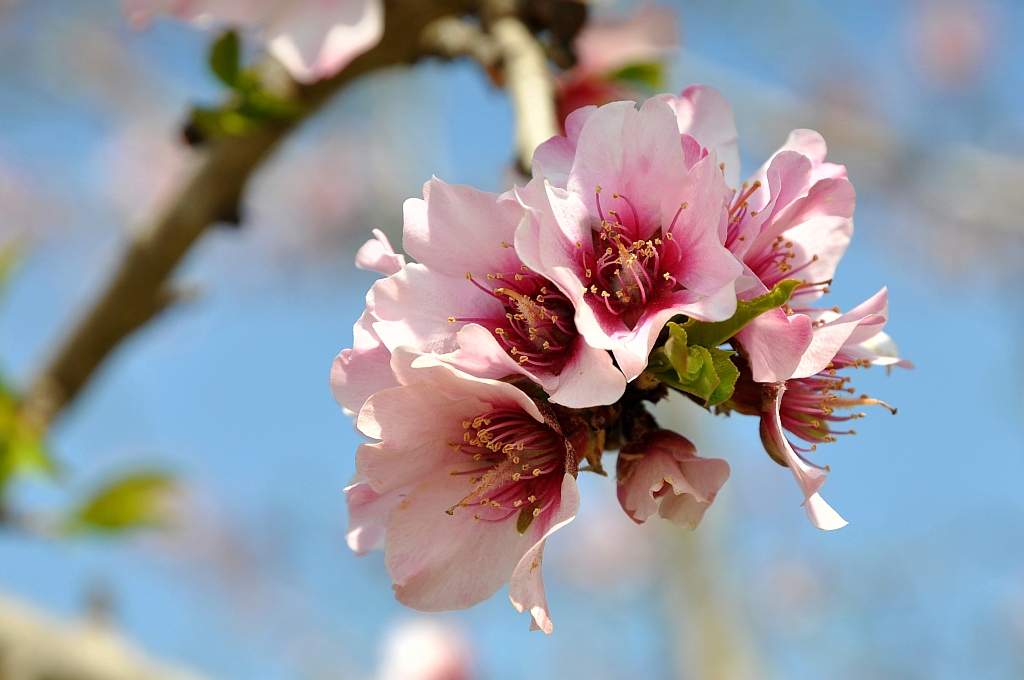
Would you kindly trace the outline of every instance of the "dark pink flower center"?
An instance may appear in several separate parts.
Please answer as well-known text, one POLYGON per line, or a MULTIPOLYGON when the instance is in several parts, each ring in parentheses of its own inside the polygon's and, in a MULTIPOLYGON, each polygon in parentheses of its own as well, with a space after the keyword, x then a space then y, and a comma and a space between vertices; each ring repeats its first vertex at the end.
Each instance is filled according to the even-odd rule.
POLYGON ((840 414, 836 411, 847 411, 864 406, 880 405, 895 413, 896 409, 881 401, 870 398, 866 394, 854 397, 856 390, 849 386, 850 376, 837 376, 837 370, 870 366, 870 362, 840 354, 834 358, 829 368, 811 377, 788 380, 782 399, 780 413, 783 427, 798 438, 811 444, 810 448, 792 447, 799 452, 809 452, 816 449, 817 444, 835 442, 837 435, 856 434, 854 429, 838 430, 833 428, 838 424, 865 417, 863 412, 840 414))
POLYGON ((644 231, 634 204, 626 197, 617 193, 612 194, 613 199, 622 201, 629 209, 625 225, 618 210, 608 210, 607 219, 601 205, 599 187, 596 193, 597 208, 601 222, 600 227, 592 232, 592 250, 582 248, 582 244, 577 242, 584 274, 585 295, 599 304, 607 313, 620 319, 630 329, 634 328, 648 307, 653 302, 683 288, 672 273, 682 260, 682 250, 674 238, 672 230, 686 204, 682 205, 667 229, 657 228, 648 239, 639 238, 644 231))
POLYGON ((491 331, 505 350, 514 360, 529 367, 542 368, 558 376, 572 354, 572 346, 577 334, 573 318, 574 310, 570 301, 550 281, 523 266, 522 272, 488 274, 487 279, 490 289, 467 273, 467 278, 483 292, 498 299, 504 307, 504 315, 492 318, 452 318, 448 321, 476 322, 491 331))
POLYGON ((459 508, 474 508, 474 517, 482 521, 499 522, 528 512, 534 519, 559 499, 567 452, 566 440, 553 429, 522 411, 511 409, 495 409, 463 422, 463 442, 447 442, 454 450, 471 458, 474 464, 468 470, 452 470, 452 476, 467 476, 472 489, 462 500, 447 511, 451 515, 459 508))

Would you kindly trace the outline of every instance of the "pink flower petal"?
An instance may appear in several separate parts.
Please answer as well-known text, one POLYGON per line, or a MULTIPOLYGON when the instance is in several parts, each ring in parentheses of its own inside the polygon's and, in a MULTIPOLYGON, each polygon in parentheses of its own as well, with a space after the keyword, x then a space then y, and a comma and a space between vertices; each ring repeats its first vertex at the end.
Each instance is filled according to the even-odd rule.
POLYGON ((344 350, 337 356, 332 364, 330 376, 330 385, 336 400, 349 414, 356 414, 372 394, 398 385, 390 368, 391 352, 383 345, 372 326, 375 319, 371 311, 367 309, 355 325, 353 348, 344 350))
POLYGON ((389 276, 398 272, 406 263, 404 255, 395 253, 387 237, 381 230, 373 229, 374 239, 367 241, 357 252, 355 264, 358 268, 377 272, 385 276, 389 276))
POLYGON ((658 98, 670 105, 676 115, 679 133, 694 137, 705 148, 715 153, 720 162, 725 164, 724 176, 728 187, 738 188, 740 173, 740 159, 738 147, 738 135, 735 123, 733 108, 727 99, 715 89, 705 85, 689 86, 679 97, 661 94, 658 98))
POLYGON ((379 43, 384 31, 384 10, 382 0, 288 0, 274 13, 265 30, 268 37, 270 51, 278 59, 298 82, 309 83, 334 76, 355 58, 379 43))
MULTIPOLYGON (((677 192, 686 175, 685 155, 679 142, 678 129, 673 111, 662 101, 650 98, 638 111, 632 102, 617 102, 601 107, 588 118, 581 131, 573 168, 566 187, 584 202, 592 216, 598 215, 596 200, 597 188, 627 196, 635 206, 641 223, 649 233, 661 226, 661 202, 664 194, 677 192)), ((646 238, 649 234, 642 233, 639 237, 646 238)))
POLYGON ((482 280, 489 274, 519 271, 521 262, 512 245, 523 211, 515 202, 506 201, 499 205, 497 194, 481 191, 462 185, 449 185, 438 179, 434 178, 424 186, 424 200, 410 199, 405 202, 404 247, 409 255, 433 271, 453 277, 464 277, 468 271, 482 280))
POLYGON ((828 477, 826 471, 808 464, 796 454, 785 435, 782 425, 780 413, 782 397, 786 388, 784 383, 779 383, 774 386, 776 388, 775 397, 761 417, 761 437, 765 446, 773 456, 787 464, 801 489, 804 496, 803 505, 812 524, 817 528, 824 530, 835 530, 847 524, 821 497, 818 493, 828 477))
POLYGON ((597 110, 597 106, 585 106, 575 110, 567 116, 565 123, 566 137, 556 136, 542 143, 534 152, 534 165, 533 172, 535 177, 542 177, 556 187, 565 189, 574 160, 580 132, 587 119, 597 110))
POLYGON ((758 316, 737 334, 737 338, 746 352, 754 382, 780 382, 791 378, 796 372, 813 339, 814 333, 811 319, 803 314, 788 315, 780 309, 775 309, 758 316))
POLYGON ((346 537, 348 546, 359 556, 375 550, 384 550, 385 546, 384 540, 387 524, 391 514, 413 487, 406 487, 395 489, 383 495, 375 493, 371 486, 356 475, 349 486, 344 489, 347 501, 349 522, 346 537))
POLYGON ((580 498, 576 481, 571 474, 566 474, 563 478, 558 508, 548 517, 544 517, 544 523, 537 522, 537 526, 532 525, 524 537, 535 543, 520 559, 511 577, 509 588, 509 597, 514 607, 521 613, 528 610, 531 614, 531 630, 541 630, 546 634, 550 634, 554 628, 549 615, 548 606, 542 576, 543 549, 547 538, 553 533, 573 520, 579 508, 580 498))

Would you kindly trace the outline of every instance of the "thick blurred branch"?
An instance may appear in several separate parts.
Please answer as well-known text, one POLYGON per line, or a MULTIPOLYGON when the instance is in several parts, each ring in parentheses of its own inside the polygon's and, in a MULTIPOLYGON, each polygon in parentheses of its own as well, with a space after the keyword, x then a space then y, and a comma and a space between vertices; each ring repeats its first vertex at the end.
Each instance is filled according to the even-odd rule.
POLYGON ((475 59, 483 68, 490 70, 500 63, 501 54, 495 41, 477 25, 469 21, 450 16, 441 18, 426 26, 421 35, 421 44, 424 52, 448 59, 454 59, 460 57, 469 57, 475 59))
MULTIPOLYGON (((237 220, 239 202, 249 177, 299 121, 286 125, 269 125, 248 136, 215 140, 207 151, 184 190, 170 203, 155 221, 133 239, 107 287, 32 384, 27 396, 26 414, 44 428, 80 390, 114 347, 164 309, 175 297, 167 278, 205 229, 215 222, 237 220)), ((295 87, 299 99, 312 113, 344 85, 369 71, 401 64, 411 64, 421 57, 420 34, 426 25, 443 16, 463 13, 471 9, 470 0, 391 0, 387 3, 383 38, 377 46, 354 61, 336 77, 307 87, 295 87)))
POLYGON ((544 48, 515 13, 516 3, 512 0, 483 0, 482 17, 489 32, 496 42, 502 58, 507 89, 512 100, 516 127, 516 145, 519 168, 526 174, 530 174, 534 151, 544 141, 560 133, 555 109, 553 83, 544 48))
POLYGON ((203 676, 154 662, 103 623, 86 621, 78 624, 70 624, 53 619, 5 596, 0 596, 0 677, 4 680, 203 680, 203 676))

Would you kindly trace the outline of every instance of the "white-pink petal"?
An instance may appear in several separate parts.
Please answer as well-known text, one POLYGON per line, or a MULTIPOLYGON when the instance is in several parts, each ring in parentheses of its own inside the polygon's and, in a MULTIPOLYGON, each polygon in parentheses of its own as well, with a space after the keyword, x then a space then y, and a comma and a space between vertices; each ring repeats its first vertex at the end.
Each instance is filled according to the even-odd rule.
POLYGON ((385 276, 390 276, 401 270, 406 263, 404 255, 396 254, 387 237, 381 230, 373 229, 374 238, 367 241, 357 252, 355 263, 358 268, 377 272, 385 276))

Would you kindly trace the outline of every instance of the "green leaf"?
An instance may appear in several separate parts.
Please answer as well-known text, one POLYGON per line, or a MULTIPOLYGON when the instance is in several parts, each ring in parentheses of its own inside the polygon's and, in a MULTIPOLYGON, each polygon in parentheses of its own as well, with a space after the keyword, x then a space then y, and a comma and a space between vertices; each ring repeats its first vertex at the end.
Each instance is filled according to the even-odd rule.
POLYGON ((260 90, 254 90, 246 94, 243 103, 238 109, 239 113, 255 120, 276 120, 281 121, 292 120, 300 117, 306 112, 306 108, 297 102, 282 98, 260 90))
POLYGON ((237 84, 240 71, 240 49, 238 35, 234 30, 228 30, 221 35, 211 48, 209 62, 212 72, 227 86, 234 88, 237 84))
POLYGON ((4 492, 8 483, 17 476, 35 474, 47 477, 54 477, 57 473, 57 467, 46 448, 43 434, 38 428, 31 425, 22 417, 20 401, 15 397, 2 379, 0 379, 0 496, 4 492))
POLYGON ((649 362, 649 368, 660 380, 673 387, 707 400, 716 390, 722 382, 716 374, 713 357, 708 349, 700 346, 688 346, 686 331, 678 324, 670 322, 667 326, 669 333, 669 337, 664 346, 652 353, 653 362, 649 362))
POLYGON ((686 329, 679 324, 671 322, 666 326, 669 336, 664 346, 653 351, 650 357, 647 370, 664 383, 678 390, 686 392, 704 400, 706 406, 712 406, 727 400, 732 394, 740 372, 730 359, 733 352, 716 348, 709 348, 697 345, 688 345, 686 329))
POLYGON ((622 81, 635 86, 652 90, 659 90, 663 87, 664 75, 664 65, 660 62, 645 62, 632 64, 610 74, 609 78, 613 80, 622 81))
POLYGON ((782 306, 787 303, 793 291, 802 282, 792 279, 787 279, 777 284, 770 292, 748 301, 738 301, 736 313, 730 319, 720 322, 703 322, 692 319, 683 324, 691 344, 710 348, 717 347, 734 336, 756 317, 768 311, 782 306))
POLYGON ((740 372, 731 359, 733 352, 712 348, 710 350, 715 372, 721 382, 707 399, 706 406, 714 406, 723 402, 730 398, 734 391, 740 372))
POLYGON ((131 475, 117 479, 101 488, 68 517, 65 526, 66 533, 80 533, 90 531, 113 533, 139 528, 159 528, 167 525, 170 519, 167 507, 167 499, 177 485, 175 479, 166 473, 151 472, 131 475))

